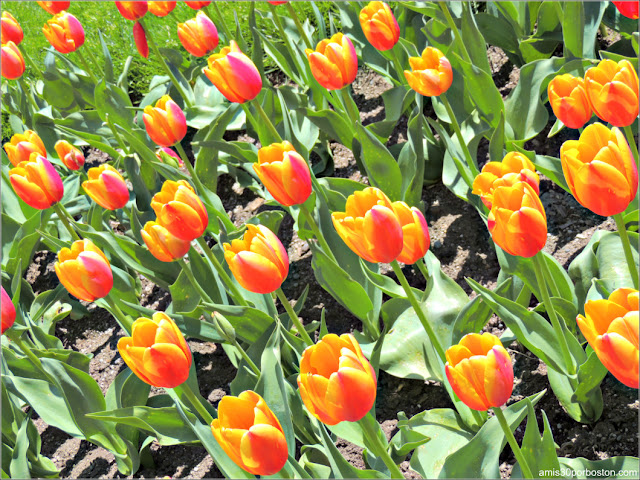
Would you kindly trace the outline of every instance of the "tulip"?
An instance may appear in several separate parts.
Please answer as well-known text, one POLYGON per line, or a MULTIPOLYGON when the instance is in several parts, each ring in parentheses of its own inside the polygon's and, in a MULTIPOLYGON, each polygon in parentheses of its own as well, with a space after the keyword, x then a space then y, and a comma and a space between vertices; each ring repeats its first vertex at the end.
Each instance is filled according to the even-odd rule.
POLYGON ((451 65, 448 60, 439 49, 432 47, 426 47, 423 51, 421 57, 410 57, 409 61, 412 71, 404 71, 404 75, 412 89, 424 96, 438 96, 446 92, 452 84, 453 76, 451 65))
POLYGON ((237 239, 223 245, 225 258, 232 273, 240 285, 251 292, 263 294, 273 292, 279 288, 287 276, 289 268, 289 259, 286 251, 277 236, 265 226, 259 225, 247 224, 247 230, 242 239, 237 239))
POLYGON ((308 411, 326 425, 334 425, 343 421, 357 421, 363 418, 373 406, 376 395, 377 379, 373 368, 363 353, 356 339, 350 334, 337 335, 328 333, 317 344, 307 347, 303 353, 300 365, 300 372, 297 381, 301 397, 308 411))
POLYGON ((129 191, 124 179, 120 173, 115 168, 108 164, 103 164, 98 167, 88 169, 88 176, 89 180, 83 182, 82 187, 92 200, 102 207, 108 210, 116 210, 124 207, 129 200, 129 191))
POLYGON ((388 4, 380 1, 373 1, 361 10, 359 17, 360 24, 365 36, 371 45, 378 50, 383 51, 389 50, 394 47, 398 41, 400 34, 400 29, 391 9, 388 4))
POLYGON ((193 189, 185 180, 174 181, 166 180, 163 185, 161 191, 155 194, 150 204, 156 214, 158 223, 164 227, 172 234, 182 240, 191 241, 201 236, 204 232, 208 224, 208 216, 206 208, 193 189))
POLYGON ((77 148, 73 146, 66 140, 59 140, 55 145, 55 149, 58 156, 65 166, 71 170, 78 170, 85 164, 85 158, 82 152, 77 148))
POLYGON ((16 311, 11 298, 7 293, 3 287, 1 287, 1 332, 2 334, 13 325, 16 317, 16 311))
POLYGON ((178 238, 171 234, 166 228, 154 221, 150 221, 145 224, 144 229, 140 232, 147 247, 154 257, 163 262, 170 262, 183 257, 190 250, 190 242, 178 238))
POLYGON ((25 63, 22 55, 19 49, 15 43, 11 41, 1 46, 1 72, 3 77, 9 80, 19 79, 25 71, 25 63))
POLYGON ((231 40, 230 46, 222 48, 219 53, 211 55, 208 59, 208 67, 204 68, 203 71, 207 77, 230 102, 239 103, 243 103, 254 98, 260 93, 262 86, 262 79, 258 70, 250 58, 243 54, 235 41, 231 40))
POLYGON ((345 212, 332 212, 333 224, 337 232, 350 249, 364 259, 372 263, 388 263, 396 259, 403 249, 403 231, 399 220, 388 197, 380 189, 369 187, 348 196, 345 212))
POLYGON ((595 300, 587 301, 584 308, 586 316, 578 315, 577 320, 578 326, 604 366, 622 383, 632 388, 639 389, 639 351, 638 342, 639 320, 639 297, 638 290, 627 288, 619 288, 610 294, 608 299, 595 300))
POLYGON ((488 227, 494 242, 509 254, 528 258, 534 256, 544 247, 547 237, 547 228, 546 215, 540 199, 532 187, 527 182, 518 182, 512 186, 502 186, 495 189, 493 193, 493 204, 488 219, 488 227))
POLYGON ((253 165, 254 170, 271 195, 282 205, 287 206, 302 204, 307 200, 312 190, 310 171, 307 163, 295 150, 291 143, 285 141, 260 148, 258 152, 258 163, 253 165))
POLYGON ((408 265, 413 264, 425 255, 429 248, 430 244, 430 238, 427 223, 421 211, 415 207, 409 207, 405 202, 397 201, 392 204, 393 209, 399 221, 402 228, 403 238, 403 247, 402 251, 396 260, 408 265))
POLYGON ((135 21, 145 16, 148 10, 148 3, 145 1, 116 1, 115 3, 118 10, 123 17, 129 20, 135 21))
POLYGON ((338 90, 352 83, 356 78, 358 67, 358 62, 355 49, 350 39, 341 33, 336 33, 331 38, 321 40, 317 45, 315 51, 307 48, 305 51, 310 64, 311 72, 320 85, 329 90, 338 90))
POLYGON ((243 469, 252 474, 266 476, 278 473, 284 466, 288 457, 288 448, 283 429, 279 421, 261 396, 250 390, 246 390, 236 397, 227 395, 222 398, 218 407, 218 419, 214 419, 211 424, 211 428, 214 438, 232 460, 243 469))
POLYGON ((592 115, 592 111, 587 96, 583 79, 569 74, 563 74, 553 78, 548 85, 548 95, 551 106, 556 117, 565 125, 570 128, 577 129, 581 128, 588 122, 592 115))
POLYGON ((148 1, 148 11, 154 15, 159 17, 163 17, 168 15, 176 7, 177 1, 148 1))
POLYGON ((198 10, 209 5, 211 2, 211 0, 207 1, 185 1, 184 3, 191 8, 195 10, 198 10))
POLYGON ((51 15, 55 15, 63 11, 68 9, 70 5, 70 1, 37 1, 38 5, 39 5, 51 15))
POLYGON ((178 36, 183 47, 191 54, 197 57, 202 57, 216 48, 219 40, 217 30, 214 24, 205 13, 201 11, 197 13, 196 17, 178 25, 178 36))
POLYGON ((273 5, 276 6, 287 3, 287 0, 283 0, 285 1, 269 1, 267 2, 273 5))
POLYGON ((511 395, 513 387, 513 370, 511 358, 498 337, 486 332, 482 334, 473 333, 465 335, 458 344, 451 346, 446 352, 447 361, 445 368, 447 378, 453 390, 463 403, 473 410, 485 411, 492 407, 499 407, 506 403, 511 395))
POLYGON ((191 352, 182 334, 172 319, 163 312, 155 312, 151 319, 139 318, 133 323, 131 337, 124 337, 119 340, 117 347, 120 354, 127 365, 141 380, 152 386, 166 388, 173 388, 179 386, 187 380, 192 362, 191 352))
POLYGON ((133 28, 133 36, 135 45, 138 52, 143 58, 148 58, 149 54, 149 48, 146 33, 142 24, 138 21, 135 21, 133 28))
POLYGON ((96 299, 105 297, 110 291, 113 285, 113 278, 110 264, 103 252, 88 239, 75 241, 70 248, 62 248, 58 254, 58 262, 53 266, 60 281, 71 294, 81 300, 92 302, 96 299))
POLYGON ((155 153, 158 160, 164 163, 166 158, 161 155, 161 152, 170 157, 169 162, 172 160, 175 162, 171 164, 177 167, 182 167, 184 163, 180 157, 175 151, 170 148, 166 147, 159 147, 155 153))
POLYGON ((83 27, 77 19, 72 15, 64 11, 62 11, 47 21, 42 30, 49 43, 59 52, 65 54, 76 51, 85 42, 85 35, 83 27))
POLYGON ((144 109, 143 118, 148 135, 156 144, 166 147, 174 145, 182 140, 186 134, 187 130, 186 118, 180 107, 171 99, 169 95, 164 95, 159 99, 154 107, 147 105, 144 109))
POLYGON ((10 42, 10 41, 17 45, 19 45, 23 39, 23 31, 21 27, 15 18, 10 13, 5 11, 6 12, 2 12, 1 21, 1 43, 4 44, 10 42))
POLYGON ((50 207, 61 200, 64 192, 62 180, 52 164, 44 157, 35 153, 31 155, 31 160, 23 162, 9 171, 9 175, 10 181, 17 195, 26 203, 32 207, 38 209, 45 209, 50 207))
POLYGON ((623 212, 635 197, 638 186, 638 172, 630 148, 619 128, 609 129, 600 123, 595 123, 585 128, 579 139, 566 141, 561 147, 560 154, 564 176, 573 195, 581 205, 599 215, 604 216, 614 215, 623 212))
POLYGON ((638 76, 632 64, 625 59, 618 62, 608 59, 601 61, 598 65, 587 70, 585 74, 585 88, 590 105, 598 117, 614 126, 623 127, 631 125, 638 118, 639 106, 638 88, 639 88, 638 76))
POLYGON ((46 158, 47 154, 44 144, 36 132, 31 130, 27 130, 21 134, 15 134, 11 137, 10 142, 4 144, 4 148, 11 163, 16 166, 25 161, 29 161, 32 153, 36 153, 46 158))
POLYGON ((623 16, 627 17, 631 19, 639 19, 639 1, 626 1, 614 1, 612 2, 623 16))

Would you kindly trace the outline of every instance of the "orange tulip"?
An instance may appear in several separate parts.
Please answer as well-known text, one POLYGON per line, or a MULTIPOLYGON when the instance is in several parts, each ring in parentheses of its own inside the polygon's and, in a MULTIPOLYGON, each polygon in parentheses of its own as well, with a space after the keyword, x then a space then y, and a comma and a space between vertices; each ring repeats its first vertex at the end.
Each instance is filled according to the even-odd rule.
POLYGON ((25 63, 22 55, 19 49, 15 43, 11 41, 1 46, 1 72, 3 77, 9 80, 17 79, 21 77, 25 70, 25 63))
POLYGON ((405 202, 397 201, 392 204, 393 209, 399 221, 402 228, 403 238, 403 250, 397 258, 398 261, 408 265, 413 264, 425 255, 429 248, 430 244, 430 238, 427 223, 421 211, 415 207, 409 207, 405 202))
POLYGON ((170 262, 183 257, 190 250, 190 242, 178 238, 171 234, 166 228, 154 221, 150 221, 145 224, 144 228, 140 233, 147 247, 154 257, 163 262, 170 262))
POLYGON ((166 388, 173 388, 179 386, 187 380, 192 362, 191 352, 182 334, 172 319, 163 312, 155 312, 151 319, 139 318, 133 323, 131 337, 124 337, 119 340, 117 347, 120 354, 127 365, 141 380, 152 386, 166 388))
POLYGON ((391 9, 386 3, 379 1, 373 1, 361 10, 359 17, 360 24, 365 36, 371 45, 378 50, 383 51, 389 50, 394 47, 398 41, 400 34, 400 29, 391 9))
POLYGON ((77 148, 73 146, 66 140, 59 140, 55 145, 55 149, 58 156, 65 166, 71 170, 78 170, 85 164, 85 158, 82 152, 77 148))
POLYGON ((487 410, 492 407, 499 407, 506 403, 510 397, 512 392, 514 379, 511 358, 498 337, 486 332, 482 334, 473 333, 465 335, 458 344, 451 346, 446 352, 447 361, 445 368, 447 378, 453 390, 463 403, 472 409, 482 411, 487 410))
POLYGON ((23 162, 9 171, 9 179, 17 195, 26 203, 32 207, 38 209, 45 209, 51 207, 54 203, 59 202, 62 198, 64 191, 62 180, 52 164, 46 158, 41 156, 36 153, 33 153, 30 161, 23 162))
POLYGON ((341 33, 336 33, 331 38, 321 40, 317 45, 315 51, 310 49, 305 50, 310 66, 313 75, 320 85, 329 90, 338 90, 352 83, 356 78, 358 67, 358 61, 355 49, 350 39, 341 33))
POLYGON ((1 287, 1 332, 2 334, 13 325, 16 317, 16 311, 11 298, 7 293, 3 287, 1 287))
POLYGON ((142 25, 139 21, 135 21, 133 28, 133 36, 135 45, 138 52, 143 58, 148 58, 149 54, 149 48, 146 33, 142 25))
POLYGON ((71 294, 81 300, 92 302, 96 299, 105 297, 110 291, 113 285, 113 278, 110 264, 103 252, 88 239, 75 241, 70 248, 62 248, 58 254, 58 262, 53 266, 60 281, 71 294))
POLYGON ((638 344, 639 324, 639 297, 638 290, 627 288, 620 288, 611 293, 607 300, 586 301, 585 308, 586 317, 578 314, 577 321, 581 331, 605 367, 622 383, 632 388, 639 389, 639 348, 638 344))
POLYGON ((191 8, 195 10, 197 10, 207 6, 211 3, 211 0, 207 1, 185 1, 185 4, 191 8))
POLYGON ((585 74, 585 86, 588 99, 593 110, 600 119, 614 126, 623 127, 630 125, 637 119, 639 110, 639 102, 638 91, 639 85, 638 76, 632 64, 625 59, 618 62, 608 59, 604 59, 597 66, 588 69, 585 74))
POLYGON ((488 227, 494 242, 509 254, 528 258, 534 256, 544 247, 547 237, 547 228, 546 215, 540 199, 532 187, 527 182, 518 182, 514 185, 497 187, 493 193, 493 205, 488 217, 488 227))
POLYGON ((10 41, 17 45, 19 45, 23 39, 23 31, 21 27, 15 18, 9 12, 3 11, 1 18, 1 43, 4 44, 10 41))
POLYGON ((77 19, 72 15, 63 11, 48 20, 42 31, 49 42, 58 52, 65 54, 76 51, 85 42, 85 35, 83 27, 77 19))
POLYGON ((166 180, 163 185, 161 191, 155 194, 150 204, 156 214, 158 223, 164 227, 173 235, 179 238, 190 242, 203 234, 208 224, 208 214, 205 207, 193 189, 185 180, 174 181, 166 180))
POLYGON ((337 232, 350 249, 364 259, 372 263, 388 263, 396 259, 403 249, 403 231, 399 220, 388 197, 380 189, 373 187, 368 187, 349 196, 347 200, 345 212, 332 212, 333 224, 337 232))
POLYGON ((284 467, 288 457, 288 449, 284 432, 280 423, 261 396, 250 390, 246 390, 236 397, 227 395, 222 398, 218 407, 218 419, 214 419, 210 426, 215 439, 231 459, 239 466, 251 474, 264 476, 276 474, 284 467))
POLYGON ((273 232, 263 225, 246 224, 247 230, 242 239, 237 239, 223 245, 225 258, 233 275, 241 286, 254 293, 270 293, 278 289, 286 278, 289 270, 289 259, 287 253, 279 239, 273 232))
POLYGON ((599 215, 606 216, 614 215, 624 211, 636 195, 638 186, 638 172, 629 146, 622 132, 617 128, 609 129, 599 122, 586 127, 578 140, 568 140, 561 146, 560 153, 564 176, 574 197, 581 205, 599 215))
POLYGON ((302 204, 307 200, 312 190, 310 171, 307 163, 295 150, 291 143, 285 141, 260 148, 258 152, 258 163, 253 165, 254 170, 271 195, 282 205, 287 206, 302 204))
POLYGON ((280 5, 288 2, 286 1, 288 0, 283 0, 285 1, 269 1, 267 2, 275 6, 280 5))
POLYGON ((115 1, 116 6, 121 15, 125 18, 129 20, 135 21, 145 16, 148 10, 148 1, 115 1))
POLYGON ((208 59, 208 67, 204 68, 203 71, 207 77, 230 102, 241 103, 251 100, 259 94, 262 88, 262 79, 258 70, 252 60, 242 52, 235 41, 231 40, 230 46, 222 48, 219 53, 211 55, 208 59))
POLYGON ((592 115, 592 111, 587 96, 583 79, 569 74, 563 74, 553 78, 548 85, 548 95, 550 104, 556 117, 565 125, 570 128, 577 129, 581 128, 588 122, 592 115))
POLYGON ((51 15, 55 15, 60 12, 68 9, 70 5, 70 1, 38 1, 37 3, 46 11, 51 15))
POLYGON ((25 161, 29 161, 32 153, 36 153, 42 156, 46 157, 47 153, 44 145, 41 139, 35 131, 27 130, 21 134, 16 133, 11 137, 10 142, 4 144, 4 148, 11 163, 16 166, 25 161))
POLYGON ((300 365, 300 372, 297 381, 301 397, 308 411, 326 425, 334 425, 343 421, 355 422, 363 418, 375 404, 377 381, 374 369, 364 355, 356 339, 350 334, 337 335, 327 333, 317 344, 307 347, 303 353, 300 365))
POLYGON ((218 33, 214 23, 209 18, 205 13, 201 11, 197 13, 196 17, 178 25, 178 36, 183 47, 191 54, 197 57, 202 57, 216 48, 219 42, 218 33))
POLYGON ((612 2, 623 16, 633 19, 639 19, 639 1, 630 1, 626 0, 624 1, 614 1, 612 2))
POLYGON ((174 145, 182 140, 186 134, 187 130, 186 118, 180 107, 173 101, 169 95, 164 95, 159 99, 154 107, 148 105, 144 108, 143 119, 149 137, 158 145, 167 147, 174 145))
POLYGON ((163 17, 171 13, 176 6, 177 2, 175 1, 148 1, 148 11, 154 15, 159 17, 163 17))
POLYGON ((83 182, 82 186, 88 196, 100 206, 108 210, 116 210, 124 207, 129 200, 129 191, 124 179, 120 173, 115 168, 108 164, 103 164, 98 167, 93 167, 88 170, 88 176, 89 180, 83 182))
POLYGON ((410 57, 409 61, 412 71, 404 71, 405 77, 412 89, 424 96, 439 96, 448 90, 452 83, 453 77, 452 69, 449 61, 438 48, 430 47, 426 47, 423 51, 421 57, 410 57))

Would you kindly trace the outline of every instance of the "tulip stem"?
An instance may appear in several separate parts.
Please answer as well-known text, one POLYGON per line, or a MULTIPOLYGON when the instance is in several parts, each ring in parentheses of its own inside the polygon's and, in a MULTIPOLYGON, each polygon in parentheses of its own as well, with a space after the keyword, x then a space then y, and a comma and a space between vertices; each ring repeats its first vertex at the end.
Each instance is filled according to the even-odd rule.
POLYGON ((186 275, 202 299, 207 302, 213 303, 209 295, 205 292, 196 279, 191 268, 190 264, 184 261, 184 258, 180 258, 176 260, 186 275))
POLYGON ((353 100, 349 94, 348 89, 348 85, 339 90, 341 96, 343 100, 348 114, 352 122, 356 124, 360 122, 360 114, 357 108, 353 102, 353 100))
MULTIPOLYGON (((429 281, 429 273, 423 258, 419 258, 414 264, 420 272, 424 278, 426 282, 426 286, 428 287, 429 281)), ((426 293, 427 289, 425 286, 425 291, 426 293)))
POLYGON ((181 385, 181 389, 185 397, 187 397, 192 405, 206 423, 210 426, 214 419, 202 403, 202 402, 188 384, 189 383, 185 382, 181 385))
POLYGON ((460 126, 456 118, 452 108, 445 93, 439 96, 445 107, 450 118, 451 123, 455 133, 457 137, 466 159, 468 167, 471 171, 474 178, 480 173, 476 165, 476 164, 473 160, 467 145, 462 135, 461 131, 460 126))
POLYGON ((497 419, 513 452, 516 459, 519 464, 524 477, 530 479, 536 478, 532 474, 530 469, 514 436, 501 409, 498 407, 491 407, 497 419))
POLYGON ((127 315, 123 312, 111 296, 111 294, 107 294, 107 296, 103 297, 105 301, 108 305, 110 309, 110 312, 118 322, 123 330, 129 335, 131 335, 133 320, 127 315))
POLYGON ((638 148, 630 125, 623 127, 623 129, 629 145, 631 149, 636 163, 636 167, 638 168, 638 164, 639 158, 638 148))
POLYGON ((68 213, 60 203, 57 202, 52 205, 54 211, 69 233, 71 237, 74 241, 81 240, 79 236, 73 228, 69 221, 67 217, 68 213))
POLYGON ((76 49, 76 53, 85 70, 85 71, 94 83, 97 84, 98 82, 97 78, 93 75, 92 69, 89 65, 86 59, 80 49, 76 49))
POLYGON ((24 76, 21 76, 18 80, 19 83, 27 99, 32 106, 34 110, 34 113, 39 111, 41 109, 40 108, 33 97, 31 90, 24 80, 24 76))
POLYGON ((235 338, 231 343, 235 347, 236 347, 242 357, 254 373, 259 377, 261 373, 260 369, 257 366, 253 361, 248 355, 244 349, 238 342, 235 338))
POLYGON ((382 460, 389 470, 392 478, 397 479, 403 479, 404 475, 388 453, 388 443, 386 446, 380 437, 380 427, 377 421, 369 411, 362 419, 357 422, 362 428, 365 434, 364 437, 366 445, 375 456, 382 460))
POLYGON ((405 78, 404 73, 404 69, 400 60, 396 52, 397 43, 390 51, 395 68, 398 75, 398 81, 399 85, 403 85, 405 78))
POLYGON ((21 337, 20 333, 13 329, 9 329, 4 333, 11 341, 15 343, 26 357, 40 370, 49 378, 49 375, 44 368, 40 360, 33 352, 31 348, 27 346, 21 337))
MULTIPOLYGON (((107 124, 114 135, 120 147, 124 152, 128 154, 129 150, 128 146, 123 140, 116 128, 110 120, 108 113, 105 113, 105 119, 107 124)), ((118 152, 119 155, 118 160, 122 155, 118 152)))
POLYGON ((272 138, 271 139, 272 143, 275 142, 282 142, 282 138, 277 131, 276 127, 273 124, 270 118, 269 118, 257 99, 253 103, 261 119, 266 125, 269 132, 272 138))
POLYGON ((104 76, 104 72, 102 67, 98 62, 96 58, 91 49, 87 49, 88 55, 93 64, 97 67, 96 68, 100 74, 100 76, 104 76))
POLYGON ((281 287, 280 287, 274 292, 280 301, 290 318, 293 322, 304 341, 309 345, 315 344, 309 335, 304 328, 304 327, 299 318, 291 306, 288 300, 281 287))
POLYGON ((192 179, 198 191, 202 195, 204 195, 205 190, 204 186, 201 182, 196 173, 194 168, 191 164, 185 150, 179 141, 175 145, 176 149, 192 179))
POLYGON ((311 41, 303 27, 297 14, 295 10, 291 4, 287 1, 286 7, 298 30, 305 43, 306 47, 309 49, 314 49, 311 41))
POLYGON ((446 18, 450 28, 454 33, 455 41, 459 43, 461 52, 462 51, 465 61, 469 63, 473 63, 466 48, 464 44, 463 40, 450 12, 446 1, 439 1, 438 3, 442 10, 446 18))
POLYGON ((43 77, 43 73, 42 72, 36 65, 28 54, 22 49, 18 47, 24 59, 26 59, 27 63, 28 63, 30 68, 34 70, 38 75, 39 77, 43 77))
POLYGON ((633 254, 629 238, 622 213, 617 213, 619 214, 613 215, 622 243, 626 261, 628 266, 635 290, 639 289, 638 267, 634 261, 633 254))
MULTIPOLYGON (((214 8, 216 12, 216 15, 219 21, 226 38, 227 44, 229 44, 233 37, 229 29, 219 8, 216 1, 212 2, 214 8)), ((208 14, 208 7, 204 7, 205 10, 208 14)))
POLYGON ((321 247, 324 251, 333 261, 337 263, 337 261, 331 249, 321 231, 312 214, 303 203, 300 207, 300 212, 303 214, 321 247))

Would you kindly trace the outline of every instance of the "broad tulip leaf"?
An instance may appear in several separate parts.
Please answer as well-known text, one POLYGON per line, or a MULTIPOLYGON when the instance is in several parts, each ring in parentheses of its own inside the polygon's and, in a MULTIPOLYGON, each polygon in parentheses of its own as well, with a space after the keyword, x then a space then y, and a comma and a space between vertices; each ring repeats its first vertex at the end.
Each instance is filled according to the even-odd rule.
POLYGON ((569 59, 572 58, 595 58, 595 53, 594 49, 596 40, 596 35, 602 19, 606 5, 602 2, 587 2, 571 1, 564 3, 564 17, 562 23, 562 27, 564 46, 564 57, 569 59))
POLYGON ((601 460, 588 460, 582 457, 574 458, 558 458, 562 469, 573 471, 573 478, 580 479, 595 478, 586 475, 589 472, 599 472, 606 471, 611 472, 614 476, 609 478, 628 478, 639 471, 640 465, 638 457, 626 456, 618 456, 607 459, 601 460))
POLYGON ((27 453, 29 446, 29 440, 27 436, 27 428, 31 420, 26 415, 16 437, 15 445, 11 457, 11 461, 10 468, 11 478, 32 478, 29 469, 29 463, 27 459, 27 453))
MULTIPOLYGON (((538 424, 533 406, 530 400, 526 398, 527 407, 528 411, 527 416, 527 424, 521 446, 521 450, 525 460, 531 472, 537 476, 541 471, 546 470, 559 469, 560 467, 553 438, 548 419, 544 410, 541 411, 543 423, 543 431, 540 435, 538 424)), ((512 478, 522 478, 519 476, 514 476, 512 472, 512 478)), ((513 469, 520 468, 518 463, 513 469)))
POLYGON ((134 127, 132 110, 129 109, 133 107, 128 94, 118 87, 102 79, 95 87, 95 101, 96 109, 104 122, 108 121, 113 124, 116 124, 123 128, 130 128, 134 127))

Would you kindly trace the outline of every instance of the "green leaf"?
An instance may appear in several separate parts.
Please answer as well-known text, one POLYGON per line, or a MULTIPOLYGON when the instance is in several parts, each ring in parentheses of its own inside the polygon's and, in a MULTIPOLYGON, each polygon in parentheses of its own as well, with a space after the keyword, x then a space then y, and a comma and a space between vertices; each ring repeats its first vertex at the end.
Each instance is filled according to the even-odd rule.
POLYGON ((559 458, 560 464, 565 473, 560 476, 579 479, 603 478, 597 472, 611 472, 609 478, 619 478, 621 479, 633 477, 640 469, 640 463, 638 457, 626 456, 618 456, 607 459, 592 461, 582 457, 574 458, 559 458), (590 472, 595 472, 595 475, 589 475, 590 472), (571 471, 571 477, 568 476, 571 471))
POLYGON ((355 128, 357 137, 361 147, 361 158, 371 185, 382 189, 392 201, 399 200, 402 196, 402 174, 397 162, 384 145, 371 133, 359 124, 356 124, 355 128))
MULTIPOLYGON (((551 429, 545 411, 541 411, 543 422, 543 433, 540 435, 537 421, 533 405, 529 399, 526 399, 528 412, 527 417, 527 425, 521 447, 521 451, 530 470, 534 476, 546 477, 546 475, 540 475, 539 472, 546 470, 559 469, 560 465, 558 459, 551 429)), ((517 474, 521 475, 520 465, 518 462, 514 467, 512 474, 512 478, 523 478, 517 474)))
POLYGON ((107 120, 113 124, 117 124, 125 129, 134 127, 132 111, 126 107, 133 107, 128 94, 120 88, 102 79, 95 87, 95 105, 101 119, 106 122, 107 120))

